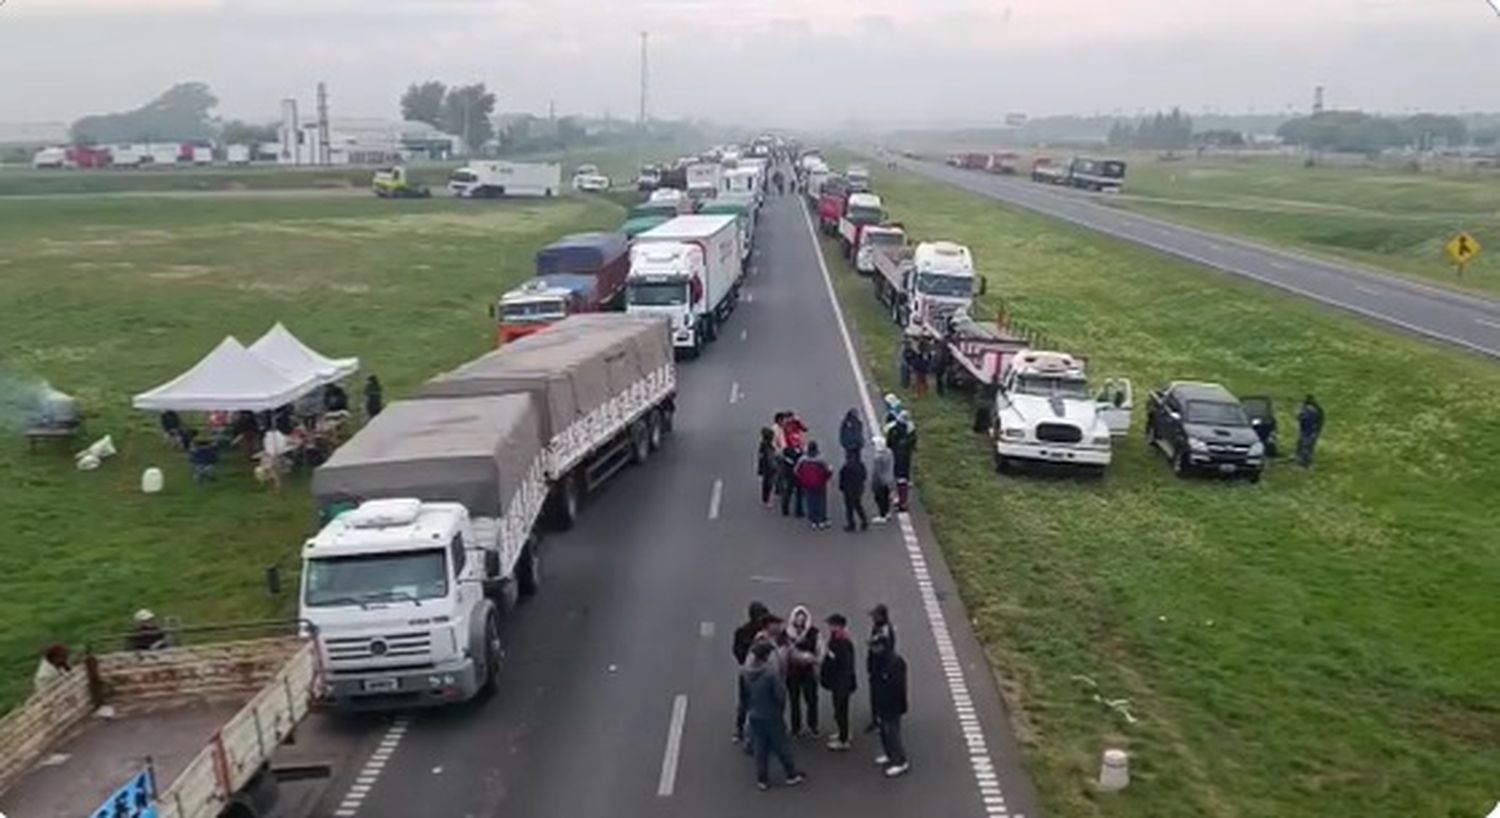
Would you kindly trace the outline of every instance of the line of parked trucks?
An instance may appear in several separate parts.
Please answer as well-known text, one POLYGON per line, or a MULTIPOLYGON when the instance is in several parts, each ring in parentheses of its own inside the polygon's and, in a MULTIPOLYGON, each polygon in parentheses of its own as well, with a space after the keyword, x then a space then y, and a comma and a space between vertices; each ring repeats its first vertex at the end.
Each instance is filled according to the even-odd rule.
POLYGON ((134 815, 146 812, 107 812, 121 804, 173 818, 257 818, 275 808, 279 779, 308 772, 277 768, 278 748, 317 704, 353 709, 382 709, 464 702, 494 687, 502 660, 500 621, 511 608, 541 589, 545 535, 574 525, 592 492, 648 461, 674 428, 678 353, 696 354, 718 334, 736 301, 764 188, 764 160, 741 163, 723 158, 715 190, 692 199, 687 190, 657 191, 646 204, 672 201, 673 211, 644 231, 566 235, 536 253, 537 277, 498 300, 499 347, 427 381, 408 399, 391 402, 315 470, 311 486, 322 527, 303 544, 296 632, 194 645, 169 641, 163 649, 89 655, 79 671, 42 690, 0 722, 0 810, 16 816, 134 815))
MULTIPOLYGON (((823 233, 835 239, 857 273, 870 277, 875 295, 904 336, 904 346, 933 368, 927 374, 948 386, 974 389, 980 396, 974 430, 988 433, 994 465, 1001 472, 1026 464, 1056 464, 1101 472, 1111 463, 1114 443, 1129 433, 1135 397, 1129 378, 1089 379, 1084 355, 1036 348, 1035 339, 1014 331, 1003 314, 993 323, 972 318, 974 299, 986 291, 986 279, 977 272, 970 248, 952 241, 911 241, 902 224, 887 220, 881 198, 870 189, 868 171, 857 164, 841 175, 833 173, 819 156, 806 155, 797 164, 823 233)), ((1200 472, 1240 476, 1256 482, 1274 445, 1275 421, 1269 398, 1255 397, 1240 401, 1221 385, 1186 381, 1170 383, 1146 398, 1146 441, 1163 452, 1178 475, 1200 472)), ((979 154, 971 154, 956 165, 981 169, 979 154)), ((993 156, 986 156, 982 169, 999 172, 993 156)))
MULTIPOLYGON (((1127 167, 1124 160, 1083 156, 1076 156, 1062 162, 1047 156, 1037 156, 1031 160, 1030 177, 1034 182, 1070 187, 1097 192, 1118 192, 1123 188, 1127 167)), ((1017 175, 1023 158, 1019 154, 1012 152, 985 153, 979 152, 952 153, 945 162, 951 167, 1003 175, 1017 175)))

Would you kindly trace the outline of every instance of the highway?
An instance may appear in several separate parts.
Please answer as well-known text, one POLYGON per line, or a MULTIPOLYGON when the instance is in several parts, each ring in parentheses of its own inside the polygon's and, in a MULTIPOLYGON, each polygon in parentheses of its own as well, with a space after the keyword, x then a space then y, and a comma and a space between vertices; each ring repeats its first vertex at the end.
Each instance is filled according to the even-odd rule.
POLYGON ((1100 195, 1037 184, 1023 176, 1004 177, 898 157, 895 164, 920 175, 1171 255, 1285 290, 1384 324, 1490 356, 1500 357, 1500 303, 1362 268, 1330 262, 1125 211, 1100 203, 1100 195))
MULTIPOLYGON (((371 754, 334 782, 314 812, 339 818, 616 818, 620 816, 796 816, 846 818, 929 815, 947 818, 1035 818, 1040 814, 992 674, 972 633, 918 501, 912 514, 862 534, 819 530, 759 507, 753 461, 758 432, 778 409, 796 409, 835 453, 838 421, 851 406, 869 414, 871 401, 850 350, 805 210, 794 196, 768 200, 757 232, 757 261, 739 308, 701 359, 682 364, 676 432, 650 461, 623 474, 591 500, 575 530, 546 539, 544 587, 506 623, 507 660, 497 694, 465 706, 369 720, 360 740, 371 754), (854 704, 855 748, 839 755, 825 750, 821 740, 795 740, 795 751, 810 780, 798 788, 783 788, 774 763, 770 793, 757 792, 751 762, 731 740, 736 672, 729 639, 753 599, 781 612, 807 603, 819 621, 833 611, 845 612, 859 641, 860 690, 854 704), (913 768, 903 779, 887 780, 873 763, 879 741, 859 731, 868 719, 863 660, 871 606, 889 604, 909 668, 911 708, 904 727, 913 768)), ((823 694, 823 730, 832 727, 831 708, 823 694)), ((831 514, 841 523, 841 505, 831 497, 831 514)))

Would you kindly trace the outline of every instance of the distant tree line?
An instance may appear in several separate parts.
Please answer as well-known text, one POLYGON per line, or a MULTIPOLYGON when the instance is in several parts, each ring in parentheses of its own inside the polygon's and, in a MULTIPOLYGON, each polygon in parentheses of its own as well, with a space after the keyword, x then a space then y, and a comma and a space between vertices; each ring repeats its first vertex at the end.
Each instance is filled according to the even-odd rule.
POLYGON ((450 87, 441 81, 429 80, 409 85, 399 101, 404 120, 426 123, 445 133, 459 137, 470 152, 475 152, 496 135, 492 118, 496 103, 496 95, 482 83, 450 87))
POLYGON ((206 141, 218 136, 218 128, 211 112, 219 102, 207 85, 199 82, 189 82, 175 85, 142 107, 124 112, 84 116, 70 126, 70 135, 74 142, 82 144, 189 141, 206 141))
POLYGON ((1193 119, 1176 107, 1169 112, 1158 112, 1137 122, 1117 121, 1112 125, 1107 137, 1108 144, 1112 147, 1151 150, 1185 150, 1193 144, 1193 119))
POLYGON ((1387 117, 1356 111, 1325 111, 1320 113, 1287 121, 1277 129, 1277 133, 1287 144, 1334 152, 1375 153, 1391 148, 1411 147, 1424 150, 1445 146, 1454 147, 1467 144, 1469 140, 1468 128, 1463 119, 1452 115, 1420 114, 1403 118, 1387 117))

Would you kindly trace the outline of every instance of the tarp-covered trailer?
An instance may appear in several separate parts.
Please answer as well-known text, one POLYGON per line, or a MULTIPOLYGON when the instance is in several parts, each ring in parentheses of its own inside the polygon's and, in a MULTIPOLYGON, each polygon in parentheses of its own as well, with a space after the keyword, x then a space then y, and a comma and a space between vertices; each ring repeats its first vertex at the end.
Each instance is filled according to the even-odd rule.
POLYGON ((675 407, 675 367, 667 321, 659 318, 608 313, 572 315, 543 332, 525 337, 433 379, 418 390, 419 399, 468 398, 494 395, 527 394, 536 402, 544 473, 550 487, 553 517, 560 527, 570 527, 582 498, 625 465, 643 460, 670 428, 675 407))
POLYGON ((586 274, 596 277, 598 298, 602 309, 614 309, 621 306, 626 279, 629 271, 629 241, 623 233, 592 232, 567 235, 538 251, 536 258, 535 275, 540 276, 561 273, 586 274))

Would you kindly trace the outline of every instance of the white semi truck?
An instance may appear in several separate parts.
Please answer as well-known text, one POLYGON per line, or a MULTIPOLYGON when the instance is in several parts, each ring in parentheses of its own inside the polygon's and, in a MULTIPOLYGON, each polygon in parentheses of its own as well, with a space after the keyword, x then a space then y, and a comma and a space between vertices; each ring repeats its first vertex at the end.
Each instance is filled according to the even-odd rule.
POLYGON ((561 165, 556 163, 522 163, 498 161, 472 163, 453 171, 449 179, 448 189, 453 196, 461 198, 494 198, 512 196, 537 196, 548 197, 559 195, 562 189, 562 176, 561 165))
POLYGON ((427 382, 413 399, 392 403, 314 472, 313 489, 322 510, 333 518, 304 546, 300 616, 318 628, 324 648, 328 698, 339 707, 364 710, 466 701, 494 684, 501 660, 500 619, 519 597, 537 593, 541 579, 540 527, 571 527, 587 493, 630 464, 644 462, 672 425, 677 380, 665 320, 614 314, 574 315, 427 382))
POLYGON ((967 246, 947 241, 922 242, 913 249, 908 247, 877 248, 872 252, 876 274, 872 277, 878 298, 886 305, 893 320, 908 334, 932 334, 956 313, 970 311, 974 298, 986 291, 985 278, 976 274, 972 256, 967 246))
POLYGON ((1129 380, 1111 379, 1103 390, 1096 393, 1089 384, 1082 359, 1065 353, 1039 350, 1023 350, 1009 357, 996 391, 991 434, 995 466, 1002 472, 1021 462, 1058 464, 1101 471, 1111 463, 1113 438, 1129 433, 1132 397, 1129 380))
POLYGON ((696 357, 705 344, 717 338, 719 328, 736 306, 743 273, 741 238, 736 215, 692 215, 679 217, 635 237, 631 253, 631 267, 627 283, 627 313, 668 317, 672 324, 672 345, 696 357))

